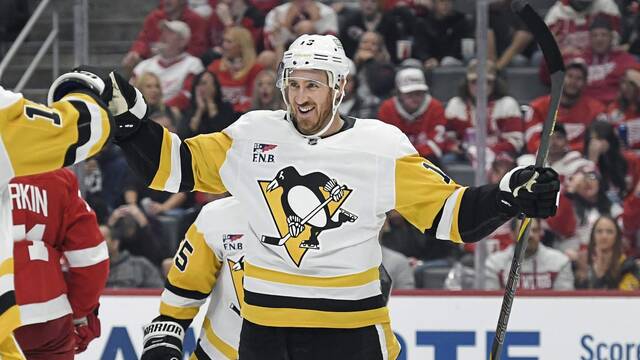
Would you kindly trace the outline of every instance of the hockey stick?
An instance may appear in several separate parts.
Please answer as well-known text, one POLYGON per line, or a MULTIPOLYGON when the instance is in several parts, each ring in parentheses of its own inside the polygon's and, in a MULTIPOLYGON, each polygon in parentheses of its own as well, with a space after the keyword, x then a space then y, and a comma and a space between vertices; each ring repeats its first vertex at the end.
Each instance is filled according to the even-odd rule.
MULTIPOLYGON (((562 91, 564 79, 564 63, 556 42, 547 26, 533 8, 524 0, 514 0, 511 5, 513 10, 527 26, 538 44, 544 56, 551 75, 551 99, 549 109, 542 129, 541 140, 536 157, 535 167, 543 167, 547 158, 550 138, 555 124, 557 111, 562 91)), ((508 322, 520 275, 520 270, 528 240, 529 228, 531 219, 524 218, 520 227, 509 274, 505 289, 500 313, 490 355, 490 360, 500 360, 503 345, 507 330, 508 322)))
MULTIPOLYGON (((281 246, 285 244, 291 237, 290 231, 281 238, 268 236, 266 235, 262 235, 261 241, 268 244, 281 246)), ((330 196, 326 200, 317 206, 308 214, 301 221, 300 225, 304 225, 330 202, 332 201, 332 197, 330 196)), ((346 186, 341 186, 341 190, 346 190, 346 186)))

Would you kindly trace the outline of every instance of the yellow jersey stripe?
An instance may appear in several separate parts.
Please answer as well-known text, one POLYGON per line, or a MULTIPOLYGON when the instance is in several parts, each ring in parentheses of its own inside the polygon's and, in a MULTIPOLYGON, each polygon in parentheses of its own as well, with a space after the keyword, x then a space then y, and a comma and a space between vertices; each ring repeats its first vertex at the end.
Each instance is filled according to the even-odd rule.
POLYGON ((199 307, 176 307, 168 304, 164 302, 160 302, 160 314, 172 317, 178 319, 193 319, 197 314, 199 310, 199 307))
POLYGON ((286 327, 325 328, 356 328, 368 326, 380 323, 389 322, 388 308, 384 307, 371 310, 347 312, 334 312, 302 309, 284 308, 270 308, 252 305, 244 303, 241 309, 242 317, 247 320, 254 323, 265 326, 286 327))
POLYGON ((388 355, 388 359, 392 360, 397 358, 401 350, 401 347, 394 334, 392 330, 389 322, 381 324, 384 333, 386 345, 388 355))
POLYGON ((5 340, 0 343, 0 360, 25 360, 26 358, 19 346, 19 345, 13 335, 9 335, 5 340))
POLYGON ((171 173, 171 169, 172 145, 172 138, 171 134, 167 129, 163 129, 163 138, 162 142, 160 158, 160 162, 156 173, 149 187, 153 189, 162 191, 165 190, 165 184, 171 173))
POLYGON ((227 135, 221 132, 209 134, 201 135, 184 140, 191 154, 194 185, 194 190, 218 194, 226 192, 227 190, 220 177, 220 169, 223 165, 226 159, 227 153, 232 145, 232 139, 227 135))
POLYGON ((21 326, 20 315, 19 309, 17 305, 13 305, 4 312, 0 314, 0 339, 6 339, 11 333, 17 327, 21 326))
POLYGON ((170 284, 180 289, 196 291, 203 294, 209 294, 215 285, 216 281, 216 275, 222 266, 220 261, 215 254, 207 244, 203 233, 199 231, 196 225, 192 224, 188 230, 185 238, 179 247, 174 263, 169 272, 167 279, 170 284), (176 266, 176 262, 182 263, 185 262, 182 270, 176 266))
POLYGON ((395 209, 408 221, 422 232, 432 227, 436 217, 445 204, 445 200, 456 190, 461 187, 443 175, 441 171, 427 160, 415 154, 396 159, 395 166, 395 209))
POLYGON ((14 263, 13 258, 9 258, 7 259, 6 259, 0 263, 0 276, 11 274, 12 276, 14 273, 14 263))
POLYGON ((238 350, 232 346, 228 344, 218 336, 213 329, 209 319, 205 318, 203 326, 207 340, 219 351, 223 354, 229 359, 238 359, 239 357, 238 350))
POLYGON ((373 281, 379 281, 379 271, 377 267, 374 267, 362 272, 355 274, 331 277, 317 277, 285 273, 256 266, 245 261, 245 277, 250 277, 272 282, 311 287, 355 287, 365 285, 373 281))

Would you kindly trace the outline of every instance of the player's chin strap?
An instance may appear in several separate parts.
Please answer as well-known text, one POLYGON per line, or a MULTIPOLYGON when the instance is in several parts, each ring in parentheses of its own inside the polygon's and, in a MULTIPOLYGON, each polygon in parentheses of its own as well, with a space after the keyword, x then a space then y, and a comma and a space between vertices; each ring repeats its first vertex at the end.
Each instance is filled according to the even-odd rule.
MULTIPOLYGON (((332 88, 333 92, 332 99, 332 109, 331 118, 323 128, 314 134, 304 134, 298 130, 293 120, 291 105, 288 101, 288 98, 285 90, 287 86, 288 77, 285 77, 282 81, 280 88, 281 93, 287 109, 286 119, 294 129, 297 132, 303 137, 307 139, 319 139, 328 131, 335 120, 336 114, 345 94, 344 93, 344 88, 347 82, 344 82, 336 88, 332 88), (337 98, 340 93, 339 100, 337 98)), ((327 72, 330 77, 332 73, 327 72)), ((316 81, 311 79, 307 80, 316 81)), ((329 86, 324 84, 322 85, 329 86)))

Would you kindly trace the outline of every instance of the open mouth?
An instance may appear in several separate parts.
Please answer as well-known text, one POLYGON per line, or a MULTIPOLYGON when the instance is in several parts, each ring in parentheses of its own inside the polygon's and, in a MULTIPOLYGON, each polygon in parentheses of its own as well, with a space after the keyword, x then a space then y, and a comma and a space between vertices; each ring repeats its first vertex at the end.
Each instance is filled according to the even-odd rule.
POLYGON ((298 112, 301 114, 307 114, 312 111, 315 107, 313 106, 297 106, 298 112))

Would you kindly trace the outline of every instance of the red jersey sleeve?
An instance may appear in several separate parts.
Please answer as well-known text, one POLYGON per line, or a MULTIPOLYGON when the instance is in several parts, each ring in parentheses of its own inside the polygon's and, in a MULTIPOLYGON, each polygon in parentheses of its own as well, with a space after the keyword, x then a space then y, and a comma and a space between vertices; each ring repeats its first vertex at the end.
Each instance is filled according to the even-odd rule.
POLYGON ((159 27, 159 22, 162 18, 161 14, 162 14, 161 10, 154 10, 145 18, 142 29, 138 35, 131 48, 130 51, 134 51, 139 54, 143 58, 147 58, 151 56, 151 51, 150 47, 152 42, 157 41, 160 33, 159 27))
POLYGON ((68 174, 69 178, 69 201, 65 209, 63 226, 64 238, 62 247, 63 253, 69 265, 69 270, 67 275, 68 297, 75 319, 85 316, 93 310, 98 304, 99 297, 105 286, 108 275, 109 267, 108 252, 106 244, 100 232, 95 214, 88 205, 80 196, 77 180, 72 174, 68 174))

